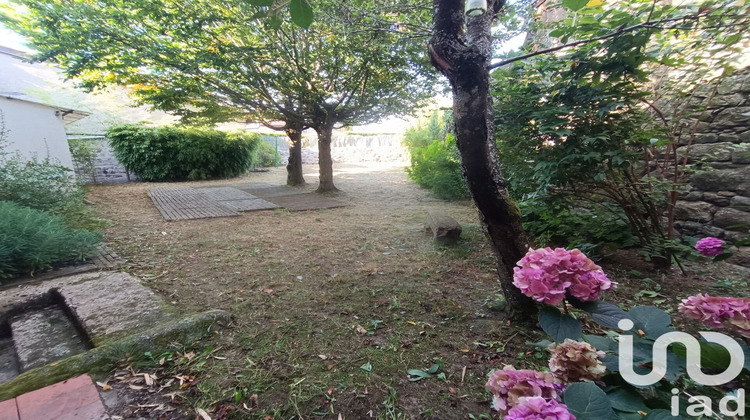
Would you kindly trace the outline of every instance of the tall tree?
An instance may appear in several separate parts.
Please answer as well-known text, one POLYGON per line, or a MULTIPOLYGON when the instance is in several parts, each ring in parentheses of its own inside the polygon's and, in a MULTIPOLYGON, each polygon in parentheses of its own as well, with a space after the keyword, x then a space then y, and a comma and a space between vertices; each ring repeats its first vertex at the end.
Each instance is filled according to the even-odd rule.
POLYGON ((300 13, 293 13, 296 7, 306 7, 305 1, 289 3, 291 14, 273 13, 274 7, 256 6, 269 2, 232 0, 226 2, 161 0, 132 1, 128 0, 19 0, 30 12, 9 20, 12 27, 30 39, 41 60, 56 60, 70 77, 80 80, 83 87, 91 89, 107 85, 128 85, 142 102, 179 114, 187 121, 214 121, 253 118, 269 124, 275 120, 283 121, 288 134, 296 135, 300 128, 309 127, 317 132, 319 140, 320 178, 319 191, 335 190, 330 150, 333 127, 373 122, 391 114, 406 112, 420 103, 431 91, 431 77, 421 64, 426 61, 421 45, 409 37, 400 21, 398 1, 381 2, 328 0, 315 1, 316 16, 307 29, 299 27, 300 13))
POLYGON ((447 77, 452 88, 456 143, 460 154, 462 170, 472 197, 478 209, 481 219, 496 255, 497 266, 502 288, 512 316, 518 319, 527 319, 534 310, 533 302, 513 285, 513 268, 526 252, 529 245, 521 223, 520 211, 508 194, 506 182, 501 173, 495 141, 489 81, 489 67, 492 54, 492 40, 491 31, 492 21, 504 4, 505 0, 488 0, 487 12, 477 17, 465 17, 464 12, 464 1, 446 0, 434 0, 434 18, 433 35, 429 45, 430 55, 433 65, 447 77))

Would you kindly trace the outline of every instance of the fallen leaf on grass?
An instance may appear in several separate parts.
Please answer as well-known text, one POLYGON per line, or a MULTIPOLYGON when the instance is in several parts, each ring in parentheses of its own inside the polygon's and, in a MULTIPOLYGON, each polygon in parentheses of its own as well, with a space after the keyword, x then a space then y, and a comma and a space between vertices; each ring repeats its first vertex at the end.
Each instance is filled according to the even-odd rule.
POLYGON ((358 323, 355 328, 356 331, 361 334, 366 334, 367 332, 367 330, 360 325, 358 323))
POLYGON ((141 390, 145 388, 144 386, 138 386, 130 384, 127 386, 131 389, 136 390, 141 390))
POLYGON ((196 410, 197 414, 199 414, 203 420, 212 420, 210 416, 208 415, 206 411, 200 408, 197 408, 196 410))

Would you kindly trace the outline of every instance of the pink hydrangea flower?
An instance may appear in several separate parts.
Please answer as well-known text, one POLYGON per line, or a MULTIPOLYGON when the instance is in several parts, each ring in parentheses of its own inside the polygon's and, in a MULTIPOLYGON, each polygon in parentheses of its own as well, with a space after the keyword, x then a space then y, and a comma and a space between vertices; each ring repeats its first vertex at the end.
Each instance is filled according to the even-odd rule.
POLYGON ((750 337, 750 298, 718 297, 712 297, 707 294, 700 294, 686 298, 679 307, 679 311, 682 315, 692 319, 699 320, 712 327, 717 328, 727 327, 736 331, 744 337, 750 337))
POLYGON ((555 378, 550 372, 539 372, 531 370, 517 370, 512 366, 506 366, 501 370, 496 370, 490 373, 486 388, 493 394, 493 408, 498 411, 504 414, 511 408, 517 405, 520 398, 525 397, 541 397, 545 399, 558 399, 558 392, 562 392, 562 386, 555 383, 555 378))
POLYGON ((575 416, 568 412, 566 405, 560 403, 555 400, 546 400, 541 397, 525 397, 519 399, 518 404, 509 411, 503 420, 575 420, 575 416))
POLYGON ((552 305, 560 303, 568 292, 575 298, 584 301, 598 300, 603 291, 616 287, 616 283, 610 281, 601 268, 588 258, 578 249, 568 250, 561 248, 552 249, 548 248, 530 249, 514 268, 514 285, 532 299, 552 305))
POLYGON ((696 250, 702 255, 708 257, 713 257, 723 253, 723 241, 719 239, 712 237, 707 237, 698 241, 695 246, 696 250))

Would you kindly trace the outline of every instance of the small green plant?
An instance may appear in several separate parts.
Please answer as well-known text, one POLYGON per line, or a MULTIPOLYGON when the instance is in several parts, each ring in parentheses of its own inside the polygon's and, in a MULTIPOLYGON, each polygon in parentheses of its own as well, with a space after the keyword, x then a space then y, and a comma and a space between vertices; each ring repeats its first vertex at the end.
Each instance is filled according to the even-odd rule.
POLYGON ((152 128, 139 125, 123 125, 109 128, 107 136, 116 157, 127 169, 146 181, 197 180, 217 177, 222 178, 234 177, 243 174, 253 166, 253 158, 261 140, 258 134, 233 133, 197 128, 184 128, 170 127, 152 128))
POLYGON ((266 168, 267 167, 272 167, 277 165, 277 152, 275 147, 265 141, 261 141, 257 149, 253 160, 256 167, 266 168))
POLYGON ((542 246, 577 248, 590 255, 595 256, 599 255, 603 248, 615 249, 626 248, 638 245, 638 238, 633 235, 626 221, 625 216, 616 205, 605 203, 584 207, 588 203, 580 203, 576 206, 554 198, 531 197, 518 203, 521 210, 524 229, 542 246))
POLYGON ((91 182, 96 183, 95 161, 101 147, 89 140, 79 139, 73 139, 68 141, 69 147, 77 173, 80 175, 91 177, 91 182))
POLYGON ((73 260, 82 260, 92 253, 101 239, 99 234, 84 230, 73 229, 66 226, 61 218, 48 212, 33 209, 8 201, 0 201, 0 279, 12 277, 21 274, 31 274, 41 269, 51 268, 55 263, 73 260))

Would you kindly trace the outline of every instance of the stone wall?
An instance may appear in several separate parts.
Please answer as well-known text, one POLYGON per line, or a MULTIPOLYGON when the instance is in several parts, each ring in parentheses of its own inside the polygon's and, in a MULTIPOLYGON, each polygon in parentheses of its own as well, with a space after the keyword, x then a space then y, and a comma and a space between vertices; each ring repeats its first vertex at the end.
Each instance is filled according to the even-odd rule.
POLYGON ((688 147, 689 135, 680 138, 679 157, 689 153, 689 162, 695 164, 697 172, 691 176, 689 191, 683 195, 676 205, 676 228, 683 233, 699 237, 710 236, 732 241, 750 237, 750 67, 723 80, 716 90, 716 94, 711 99, 710 88, 705 87, 703 96, 708 105, 698 124, 688 124, 688 128, 696 127, 693 144, 688 147))
MULTIPOLYGON (((371 162, 392 162, 405 163, 409 162, 410 158, 409 152, 402 144, 403 138, 403 134, 370 134, 364 135, 358 134, 334 133, 332 140, 331 149, 332 158, 336 162, 358 163, 371 162)), ((304 140, 305 147, 309 147, 317 149, 317 139, 314 137, 309 137, 304 140)))

